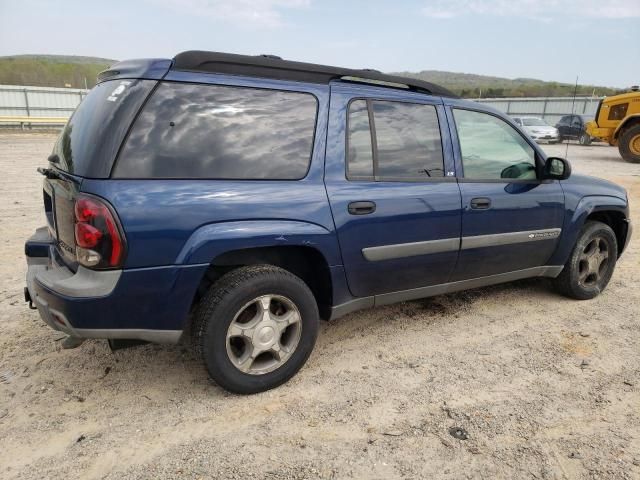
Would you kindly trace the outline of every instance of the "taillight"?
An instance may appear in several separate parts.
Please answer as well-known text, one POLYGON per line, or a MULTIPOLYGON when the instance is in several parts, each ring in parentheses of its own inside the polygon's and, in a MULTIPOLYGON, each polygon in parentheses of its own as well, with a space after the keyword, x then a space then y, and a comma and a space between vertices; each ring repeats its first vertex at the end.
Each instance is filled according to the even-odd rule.
POLYGON ((82 193, 77 198, 75 204, 75 230, 76 256, 79 263, 85 266, 96 268, 113 268, 121 266, 124 256, 125 245, 122 231, 115 215, 105 203, 99 199, 82 193))

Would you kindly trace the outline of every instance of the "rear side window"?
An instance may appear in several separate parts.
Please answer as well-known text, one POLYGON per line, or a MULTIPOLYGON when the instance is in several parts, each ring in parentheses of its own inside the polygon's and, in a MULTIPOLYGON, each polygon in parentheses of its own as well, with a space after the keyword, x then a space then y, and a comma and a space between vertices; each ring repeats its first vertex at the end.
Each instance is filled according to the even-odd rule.
POLYGON ((69 173, 85 177, 98 178, 108 178, 117 152, 130 125, 140 107, 157 82, 148 80, 111 80, 96 85, 82 101, 62 131, 51 153, 58 155, 59 161, 56 167, 69 173))
POLYGON ((119 178, 193 178, 216 179, 274 179, 291 180, 303 178, 308 171, 312 149, 317 111, 317 102, 314 96, 304 93, 236 87, 174 83, 163 83, 156 90, 137 119, 117 162, 113 176, 119 178))
POLYGON ((390 101, 366 100, 356 100, 350 103, 349 112, 347 177, 353 180, 410 181, 444 176, 442 147, 437 113, 434 106, 390 101))

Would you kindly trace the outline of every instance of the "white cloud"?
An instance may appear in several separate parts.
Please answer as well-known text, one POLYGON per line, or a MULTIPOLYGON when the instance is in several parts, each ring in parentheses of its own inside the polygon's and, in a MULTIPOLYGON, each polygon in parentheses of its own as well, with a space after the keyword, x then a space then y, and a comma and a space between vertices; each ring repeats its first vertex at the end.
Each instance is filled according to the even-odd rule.
POLYGON ((184 13, 196 16, 204 16, 218 20, 254 27, 277 27, 285 23, 282 12, 288 9, 298 9, 308 7, 311 0, 152 0, 152 2, 184 13))
POLYGON ((424 15, 435 18, 451 18, 466 15, 479 15, 521 17, 549 21, 560 16, 619 19, 640 17, 640 0, 634 0, 497 0, 429 0, 421 10, 424 15))

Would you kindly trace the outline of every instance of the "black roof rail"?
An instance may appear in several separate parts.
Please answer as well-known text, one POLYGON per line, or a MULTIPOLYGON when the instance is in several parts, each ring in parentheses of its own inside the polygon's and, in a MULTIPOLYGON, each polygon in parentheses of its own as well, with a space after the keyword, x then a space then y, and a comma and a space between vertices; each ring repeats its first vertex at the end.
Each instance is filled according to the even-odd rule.
POLYGON ((259 55, 255 56, 203 51, 186 51, 176 55, 173 60, 172 70, 194 71, 258 77, 316 83, 328 83, 332 80, 340 79, 348 81, 370 83, 381 86, 406 89, 441 96, 457 98, 457 96, 445 88, 432 83, 416 79, 384 74, 376 70, 368 69, 352 69, 284 60, 274 55, 259 55))

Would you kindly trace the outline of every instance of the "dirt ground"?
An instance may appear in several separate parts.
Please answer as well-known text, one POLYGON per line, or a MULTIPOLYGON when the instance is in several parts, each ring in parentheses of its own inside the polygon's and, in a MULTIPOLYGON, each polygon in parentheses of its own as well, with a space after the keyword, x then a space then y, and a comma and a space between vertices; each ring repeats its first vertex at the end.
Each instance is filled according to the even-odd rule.
MULTIPOLYGON (((546 478, 640 478, 640 243, 637 231, 607 290, 596 299, 580 303, 554 294, 545 280, 530 280, 358 312, 322 327, 317 346, 305 368, 286 385, 266 393, 245 397, 231 395, 209 382, 203 368, 186 346, 149 345, 110 353, 105 341, 88 341, 76 350, 60 350, 61 334, 48 328, 22 301, 25 266, 23 241, 44 222, 40 176, 35 170, 49 154, 55 137, 47 134, 0 134, 0 479, 290 478, 318 478, 546 478), (449 433, 451 427, 464 428, 469 438, 460 441, 449 433)), ((569 146, 569 156, 575 171, 612 179, 629 189, 635 225, 640 225, 640 166, 622 162, 615 148, 599 145, 589 147, 569 146)), ((548 146, 549 152, 564 156, 566 146, 548 146)))

